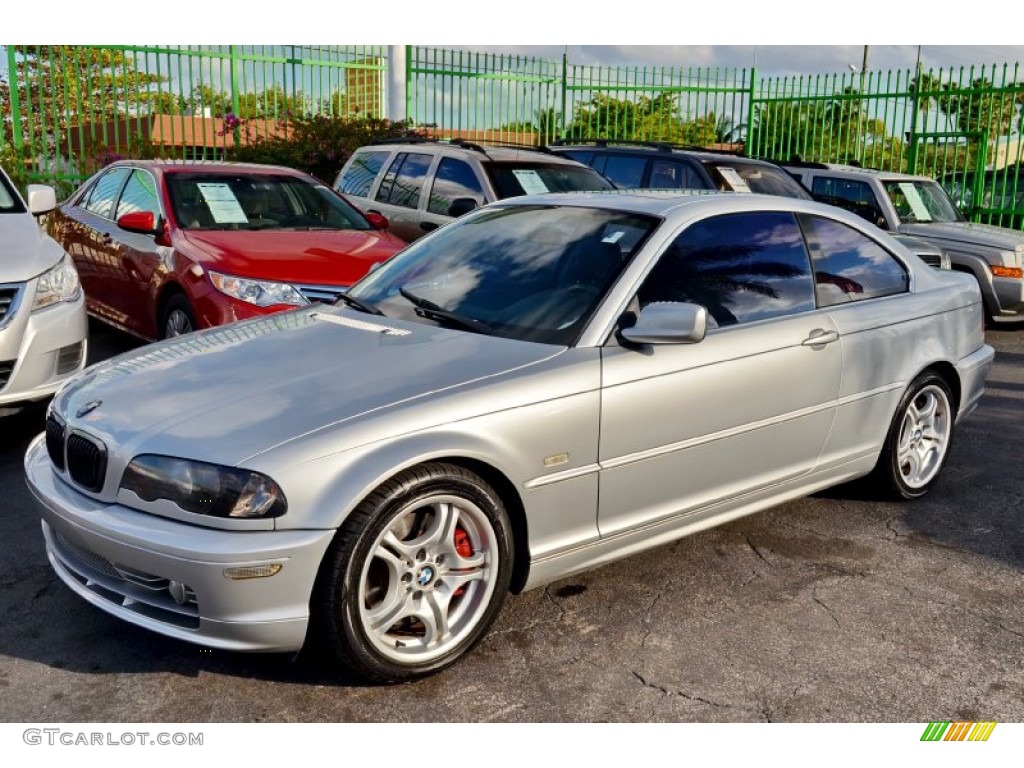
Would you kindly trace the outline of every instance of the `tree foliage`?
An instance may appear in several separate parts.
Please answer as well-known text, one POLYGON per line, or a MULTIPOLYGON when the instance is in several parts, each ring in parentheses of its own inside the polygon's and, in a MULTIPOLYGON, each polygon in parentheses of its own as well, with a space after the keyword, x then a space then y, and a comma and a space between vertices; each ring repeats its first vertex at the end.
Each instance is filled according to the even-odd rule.
MULTIPOLYGON (((99 122, 118 115, 133 113, 150 104, 157 94, 151 87, 165 81, 163 77, 138 70, 132 57, 119 50, 78 46, 13 46, 17 58, 13 81, 17 83, 21 132, 26 147, 33 152, 45 152, 71 125, 89 122, 99 122)), ((14 121, 11 86, 8 82, 0 82, 0 109, 5 143, 13 140, 14 121)))
POLYGON ((295 116, 285 123, 285 135, 257 138, 250 144, 242 144, 229 151, 229 159, 234 160, 287 166, 307 172, 327 183, 331 183, 352 152, 358 147, 384 139, 419 135, 408 123, 377 118, 356 118, 319 114, 310 116, 295 116))

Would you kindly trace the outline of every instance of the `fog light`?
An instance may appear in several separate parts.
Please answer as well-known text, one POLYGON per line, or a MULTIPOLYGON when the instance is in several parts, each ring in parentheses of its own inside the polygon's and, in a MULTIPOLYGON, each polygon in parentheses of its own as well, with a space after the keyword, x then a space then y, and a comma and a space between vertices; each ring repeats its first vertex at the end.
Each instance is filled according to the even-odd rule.
POLYGON ((250 566, 234 567, 228 568, 224 570, 225 577, 232 580, 241 580, 271 577, 282 571, 283 565, 279 563, 271 564, 250 566))
POLYGON ((179 581, 171 580, 168 585, 168 590, 171 596, 177 604, 184 605, 188 599, 189 588, 185 584, 179 581))

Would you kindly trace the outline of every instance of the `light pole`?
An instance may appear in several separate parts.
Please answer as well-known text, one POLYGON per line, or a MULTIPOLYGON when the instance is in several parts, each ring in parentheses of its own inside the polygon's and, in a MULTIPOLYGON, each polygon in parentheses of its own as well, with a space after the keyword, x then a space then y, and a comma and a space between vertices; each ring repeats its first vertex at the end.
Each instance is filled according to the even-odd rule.
POLYGON ((851 63, 848 66, 852 73, 859 74, 859 81, 858 98, 856 102, 856 121, 855 140, 857 147, 857 162, 863 166, 865 150, 862 133, 862 127, 863 117, 862 110, 868 62, 868 56, 869 46, 865 45, 863 52, 862 64, 860 68, 851 63))

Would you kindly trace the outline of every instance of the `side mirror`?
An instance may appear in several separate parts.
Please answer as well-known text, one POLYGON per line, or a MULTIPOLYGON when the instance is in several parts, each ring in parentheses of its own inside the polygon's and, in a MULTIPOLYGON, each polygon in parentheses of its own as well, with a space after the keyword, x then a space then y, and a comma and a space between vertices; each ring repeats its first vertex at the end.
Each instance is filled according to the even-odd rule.
POLYGON ((27 201, 30 212, 35 216, 40 216, 49 212, 57 207, 55 189, 49 186, 34 184, 30 184, 27 188, 27 201))
POLYGON ((657 302, 648 305, 642 310, 636 322, 632 327, 621 329, 618 334, 626 342, 639 345, 650 344, 664 344, 697 343, 704 339, 708 324, 707 308, 695 304, 671 302, 657 302))
POLYGON ((448 208, 447 215, 453 218, 458 218, 474 210, 479 207, 477 201, 473 198, 456 198, 448 208))
POLYGON ((154 214, 150 211, 136 211, 121 216, 116 222, 118 227, 127 231, 143 234, 154 235, 159 233, 154 214))
POLYGON ((373 227, 378 230, 386 230, 390 224, 387 218, 382 214, 375 212, 370 212, 365 214, 366 218, 373 227))

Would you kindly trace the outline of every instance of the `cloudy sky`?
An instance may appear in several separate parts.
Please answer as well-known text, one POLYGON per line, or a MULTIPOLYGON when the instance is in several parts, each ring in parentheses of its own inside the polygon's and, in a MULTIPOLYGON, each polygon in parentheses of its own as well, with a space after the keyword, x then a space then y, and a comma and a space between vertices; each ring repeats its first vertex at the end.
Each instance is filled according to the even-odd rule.
MULTIPOLYGON (((981 14, 924 11, 920 3, 871 0, 833 4, 803 0, 779 0, 757 3, 682 2, 678 0, 607 3, 531 0, 490 3, 395 0, 364 4, 329 0, 307 0, 292 11, 254 12, 260 5, 206 0, 175 0, 172 11, 159 14, 159 21, 139 14, 136 0, 109 0, 105 7, 123 8, 123 13, 83 14, 81 0, 50 0, 45 42, 161 44, 368 45, 410 44, 559 58, 567 51, 571 63, 579 65, 758 68, 762 75, 834 73, 860 67, 868 44, 868 70, 914 69, 919 45, 924 69, 1022 63, 1019 78, 1024 80, 1024 45, 1020 45, 1019 0, 987 0, 981 14)), ((32 13, 30 5, 16 4, 4 18, 32 13)), ((7 38, 18 25, 5 23, 0 44, 18 42, 7 38)))

